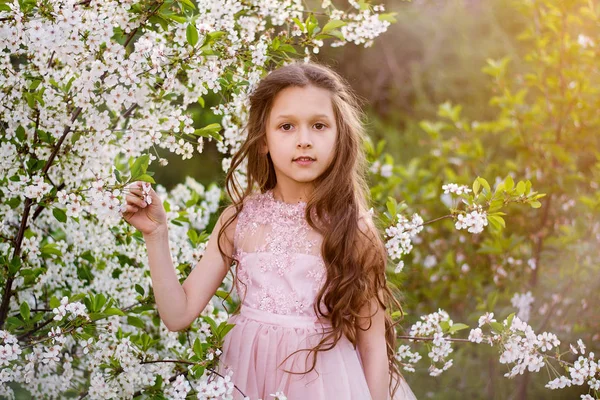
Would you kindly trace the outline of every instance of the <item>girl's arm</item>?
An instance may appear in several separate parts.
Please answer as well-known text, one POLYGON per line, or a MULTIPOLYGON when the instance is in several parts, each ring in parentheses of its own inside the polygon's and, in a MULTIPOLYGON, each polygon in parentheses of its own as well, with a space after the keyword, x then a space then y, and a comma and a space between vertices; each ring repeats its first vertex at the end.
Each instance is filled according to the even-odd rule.
MULTIPOLYGON (((388 388, 390 376, 387 353, 387 346, 385 336, 385 330, 384 311, 376 299, 374 299, 361 310, 360 314, 366 317, 372 314, 377 310, 376 314, 371 318, 371 325, 369 329, 365 331, 357 329, 357 347, 361 357, 366 378, 371 396, 373 400, 388 400, 388 388)), ((368 318, 363 318, 360 326, 365 330, 369 325, 368 318)))
MULTIPOLYGON (((235 211, 234 206, 229 206, 221 214, 211 234, 204 254, 183 284, 180 284, 176 275, 171 257, 167 226, 162 226, 151 234, 144 236, 148 253, 150 270, 154 293, 160 317, 168 329, 172 331, 177 331, 187 328, 199 315, 204 309, 224 279, 229 269, 219 251, 217 243, 218 232, 223 224, 235 211)), ((228 256, 233 254, 233 240, 236 224, 234 220, 227 228, 221 244, 224 251, 228 256)))
MULTIPOLYGON (((387 400, 390 375, 387 352, 387 344, 385 336, 385 311, 379 303, 377 298, 372 298, 371 301, 362 308, 359 313, 363 317, 359 319, 359 324, 362 329, 357 329, 357 348, 360 354, 362 363, 370 393, 373 400, 387 400)), ((361 252, 366 251, 371 245, 370 241, 375 239, 378 234, 377 229, 373 223, 372 218, 368 212, 364 212, 359 218, 358 225, 360 231, 359 236, 363 240, 359 240, 357 248, 361 252)), ((378 293, 379 298, 383 298, 382 293, 378 293)))

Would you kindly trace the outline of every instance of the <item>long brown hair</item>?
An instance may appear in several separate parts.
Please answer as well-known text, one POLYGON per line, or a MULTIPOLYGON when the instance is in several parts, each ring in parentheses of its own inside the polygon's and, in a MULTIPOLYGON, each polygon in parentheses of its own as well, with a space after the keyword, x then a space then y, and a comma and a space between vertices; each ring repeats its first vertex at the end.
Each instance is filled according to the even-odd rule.
POLYGON ((395 307, 403 314, 401 306, 388 287, 385 274, 387 255, 383 241, 371 223, 358 225, 361 217, 369 217, 367 210, 370 193, 366 179, 367 164, 363 149, 365 133, 361 119, 362 113, 358 98, 343 78, 326 66, 313 63, 296 62, 275 70, 261 80, 250 97, 250 110, 246 128, 247 139, 233 157, 225 182, 227 192, 236 210, 220 229, 218 239, 219 249, 224 259, 238 262, 224 253, 221 247, 221 236, 242 210, 244 199, 252 194, 256 185, 262 193, 274 188, 277 182, 274 167, 269 154, 260 151, 266 140, 266 126, 275 96, 286 87, 305 87, 310 85, 330 91, 338 131, 335 155, 329 167, 314 182, 315 189, 306 204, 305 215, 308 224, 323 236, 321 251, 326 268, 326 279, 315 300, 314 313, 330 320, 331 328, 314 348, 308 351, 314 354, 311 368, 305 374, 315 369, 317 352, 331 350, 344 334, 356 348, 357 342, 357 329, 367 330, 359 326, 360 310, 371 305, 375 298, 385 311, 385 333, 390 374, 390 392, 393 398, 402 378, 398 362, 395 358, 396 340, 396 331, 387 306, 395 307), (247 158, 247 186, 242 190, 233 173, 247 158), (364 231, 359 226, 369 226, 364 231), (320 304, 325 306, 326 310, 321 310, 320 304))

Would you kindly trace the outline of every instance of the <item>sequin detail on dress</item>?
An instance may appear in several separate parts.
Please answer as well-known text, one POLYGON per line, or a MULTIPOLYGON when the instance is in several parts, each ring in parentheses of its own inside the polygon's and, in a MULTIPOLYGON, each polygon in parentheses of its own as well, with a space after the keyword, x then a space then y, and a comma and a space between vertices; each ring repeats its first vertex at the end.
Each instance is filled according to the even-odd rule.
POLYGON ((234 243, 239 264, 237 271, 238 280, 237 289, 244 304, 256 309, 284 315, 306 315, 313 314, 312 307, 315 298, 325 279, 325 265, 320 254, 321 236, 309 226, 305 219, 306 202, 288 203, 274 199, 272 190, 251 196, 245 201, 243 209, 239 214, 234 243))

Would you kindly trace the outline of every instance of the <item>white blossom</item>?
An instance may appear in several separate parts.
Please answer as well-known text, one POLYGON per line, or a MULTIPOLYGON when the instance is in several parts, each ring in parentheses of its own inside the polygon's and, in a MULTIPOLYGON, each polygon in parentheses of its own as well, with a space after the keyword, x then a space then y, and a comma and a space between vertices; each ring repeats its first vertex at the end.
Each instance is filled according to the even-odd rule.
POLYGON ((448 184, 444 184, 442 187, 443 191, 444 189, 444 194, 447 194, 452 193, 458 195, 460 195, 472 192, 471 188, 470 190, 466 185, 459 185, 454 183, 450 183, 448 184))

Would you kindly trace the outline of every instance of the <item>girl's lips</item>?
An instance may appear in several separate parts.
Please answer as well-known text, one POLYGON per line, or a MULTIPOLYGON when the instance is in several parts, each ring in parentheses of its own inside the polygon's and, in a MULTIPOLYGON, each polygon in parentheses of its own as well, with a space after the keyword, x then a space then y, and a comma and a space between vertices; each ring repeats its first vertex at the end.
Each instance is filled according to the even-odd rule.
POLYGON ((297 159, 293 161, 293 162, 298 164, 302 166, 306 166, 311 164, 316 161, 312 159, 297 159))

